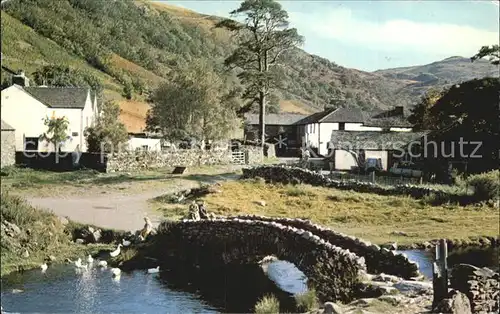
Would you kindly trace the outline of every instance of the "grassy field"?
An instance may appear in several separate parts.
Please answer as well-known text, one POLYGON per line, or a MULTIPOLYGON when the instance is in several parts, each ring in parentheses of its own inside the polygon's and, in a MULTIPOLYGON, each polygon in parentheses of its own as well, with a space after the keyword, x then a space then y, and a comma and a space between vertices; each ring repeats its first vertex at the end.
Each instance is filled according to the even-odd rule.
MULTIPOLYGON (((221 193, 210 194, 204 197, 208 210, 221 215, 254 214, 270 216, 306 218, 339 231, 359 237, 380 244, 393 241, 403 244, 417 243, 443 237, 451 239, 463 239, 473 236, 497 236, 499 227, 499 210, 489 207, 462 207, 454 205, 438 206, 431 206, 422 201, 407 197, 383 196, 302 185, 298 186, 270 185, 258 180, 225 182, 220 188, 221 193), (266 202, 266 206, 261 206, 257 202, 262 200, 266 202), (396 234, 401 231, 404 235, 396 234)), ((169 219, 178 219, 187 213, 188 205, 164 204, 156 202, 155 206, 169 219)))
POLYGON ((45 259, 51 255, 56 258, 55 263, 62 262, 67 258, 73 259, 79 257, 83 258, 89 254, 93 254, 102 249, 110 249, 111 245, 97 244, 83 245, 75 244, 72 240, 71 235, 72 229, 79 225, 70 221, 66 226, 53 214, 38 210, 27 204, 23 198, 10 195, 2 191, 1 198, 1 214, 2 222, 7 221, 18 226, 21 232, 19 234, 7 235, 2 231, 1 242, 1 276, 20 269, 27 269, 39 267, 43 263, 45 259), (29 253, 29 257, 24 257, 23 254, 26 249, 29 253))

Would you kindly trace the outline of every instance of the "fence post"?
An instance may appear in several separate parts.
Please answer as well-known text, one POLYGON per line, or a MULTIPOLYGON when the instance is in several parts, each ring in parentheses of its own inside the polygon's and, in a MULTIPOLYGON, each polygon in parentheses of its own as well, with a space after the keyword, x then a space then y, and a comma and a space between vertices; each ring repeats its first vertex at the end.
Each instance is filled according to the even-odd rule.
POLYGON ((375 171, 371 172, 371 182, 374 183, 375 183, 375 171))
POLYGON ((445 239, 441 239, 438 243, 435 248, 435 260, 433 263, 433 300, 432 307, 433 309, 437 306, 439 302, 447 297, 448 293, 448 274, 447 259, 448 255, 447 244, 445 239))

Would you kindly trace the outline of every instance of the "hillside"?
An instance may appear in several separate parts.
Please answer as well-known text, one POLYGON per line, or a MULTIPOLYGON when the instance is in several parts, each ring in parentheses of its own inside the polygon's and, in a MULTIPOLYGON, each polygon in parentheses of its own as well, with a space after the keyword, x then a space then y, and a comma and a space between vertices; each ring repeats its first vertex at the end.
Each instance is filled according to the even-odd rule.
MULTIPOLYGON (((2 5, 2 64, 14 70, 22 69, 29 75, 41 66, 49 64, 61 64, 89 72, 101 80, 104 86, 104 97, 118 101, 122 110, 121 118, 130 132, 140 132, 145 125, 144 118, 149 107, 146 101, 147 94, 163 81, 169 79, 179 67, 197 58, 205 58, 213 62, 215 70, 223 70, 222 61, 235 49, 228 31, 213 28, 219 18, 205 15, 163 3, 126 0, 118 1, 82 0, 11 0, 2 5), (134 88, 133 98, 129 101, 122 96, 123 88, 127 83, 141 88, 134 88)), ((415 90, 430 87, 433 83, 420 88, 416 75, 407 74, 404 69, 383 70, 371 73, 345 68, 318 56, 311 55, 298 48, 286 54, 281 71, 283 79, 281 88, 276 92, 281 111, 307 113, 321 110, 325 104, 333 102, 340 96, 346 98, 346 105, 359 107, 365 110, 391 107, 397 105, 411 106, 418 98, 415 90)), ((233 73, 227 77, 228 84, 238 85, 233 73)), ((461 67, 457 67, 455 76, 461 78, 461 67)), ((477 70, 480 77, 483 70, 477 70)))
POLYGON ((458 56, 454 56, 443 60, 424 65, 408 67, 395 68, 375 71, 373 73, 382 75, 387 78, 413 81, 414 83, 408 85, 400 91, 413 96, 419 95, 431 87, 437 88, 477 78, 482 78, 487 76, 498 77, 499 73, 498 68, 486 60, 478 60, 472 63, 470 59, 458 56))

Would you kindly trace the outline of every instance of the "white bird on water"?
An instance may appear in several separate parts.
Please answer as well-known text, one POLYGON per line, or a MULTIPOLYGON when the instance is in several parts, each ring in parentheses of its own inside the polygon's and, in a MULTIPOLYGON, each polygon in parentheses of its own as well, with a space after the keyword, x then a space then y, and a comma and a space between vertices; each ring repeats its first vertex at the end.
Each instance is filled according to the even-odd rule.
POLYGON ((74 262, 74 263, 76 267, 76 268, 81 269, 87 269, 87 266, 89 265, 84 264, 86 265, 82 264, 81 258, 78 258, 78 260, 74 262))
POLYGON ((98 266, 101 267, 105 268, 106 266, 107 268, 107 261, 104 261, 102 260, 98 262, 98 266))
POLYGON ((159 270, 160 266, 155 267, 157 268, 152 268, 148 269, 148 273, 152 274, 153 273, 157 273, 161 270, 160 269, 159 270))
POLYGON ((122 246, 122 244, 118 244, 118 246, 116 250, 111 252, 110 251, 110 256, 113 257, 115 257, 119 255, 121 250, 120 249, 122 246))
POLYGON ((118 268, 112 268, 111 270, 113 277, 119 277, 121 274, 121 270, 118 268))
POLYGON ((41 270, 43 273, 47 270, 48 266, 45 262, 44 264, 43 264, 40 266, 41 270))
POLYGON ((122 239, 122 243, 124 247, 126 247, 130 246, 131 242, 132 241, 128 241, 124 239, 122 239))
POLYGON ((88 255, 88 256, 87 260, 88 264, 92 264, 94 260, 91 255, 88 255))

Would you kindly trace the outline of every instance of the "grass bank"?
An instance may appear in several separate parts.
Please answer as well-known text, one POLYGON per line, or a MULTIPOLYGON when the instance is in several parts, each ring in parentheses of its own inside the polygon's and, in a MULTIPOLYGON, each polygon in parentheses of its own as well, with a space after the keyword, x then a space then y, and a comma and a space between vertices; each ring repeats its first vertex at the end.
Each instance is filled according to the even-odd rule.
MULTIPOLYGON (((380 244, 393 241, 406 245, 419 242, 429 241, 437 238, 464 239, 474 236, 498 236, 500 214, 496 208, 485 206, 460 206, 454 205, 432 206, 421 200, 397 196, 385 196, 304 185, 293 186, 277 184, 278 185, 267 184, 260 180, 243 180, 224 183, 219 187, 220 193, 210 194, 204 197, 208 210, 220 215, 252 214, 281 217, 306 218, 344 233, 349 234, 380 244), (264 207, 258 202, 262 200, 266 203, 264 207)), ((157 203, 154 205, 169 219, 178 219, 187 213, 188 205, 157 203)))
POLYGON ((89 254, 94 254, 101 249, 106 249, 111 247, 103 244, 87 245, 75 244, 72 240, 72 229, 80 225, 71 222, 65 223, 53 214, 38 210, 29 205, 23 198, 2 192, 1 197, 1 218, 2 222, 1 239, 1 277, 13 271, 38 267, 50 256, 56 257, 54 263, 63 262, 67 258, 84 257, 89 254), (29 256, 25 255, 27 251, 29 256))

